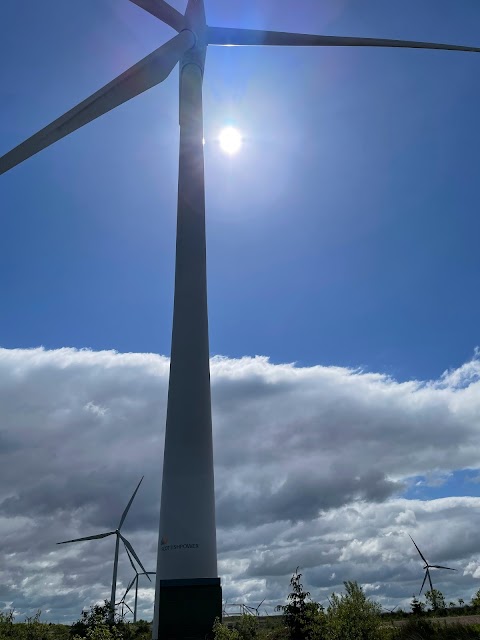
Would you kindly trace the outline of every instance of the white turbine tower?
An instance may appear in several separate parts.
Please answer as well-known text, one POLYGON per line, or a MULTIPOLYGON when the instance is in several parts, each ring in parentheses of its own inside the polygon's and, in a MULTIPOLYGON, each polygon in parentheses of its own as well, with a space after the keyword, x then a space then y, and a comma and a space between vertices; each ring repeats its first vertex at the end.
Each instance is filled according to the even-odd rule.
POLYGON ((433 43, 367 38, 312 35, 207 26, 203 0, 188 0, 185 16, 162 0, 130 0, 179 32, 171 40, 65 114, 0 158, 0 174, 5 172, 61 138, 164 80, 180 62, 180 145, 174 311, 162 488, 153 638, 203 637, 210 631, 215 617, 221 617, 222 607, 221 589, 217 571, 208 335, 206 269, 202 86, 207 45, 255 45, 388 47, 480 52, 480 48, 433 43))
POLYGON ((116 587, 118 563, 119 549, 120 539, 123 543, 127 552, 133 556, 144 572, 145 570, 141 562, 131 544, 122 534, 120 530, 125 520, 132 503, 143 479, 143 475, 134 492, 122 514, 119 524, 116 530, 76 539, 69 540, 57 543, 58 544, 66 544, 70 543, 104 538, 112 535, 116 535, 116 541, 113 570, 110 606, 111 604, 111 615, 114 616, 115 606, 116 587))

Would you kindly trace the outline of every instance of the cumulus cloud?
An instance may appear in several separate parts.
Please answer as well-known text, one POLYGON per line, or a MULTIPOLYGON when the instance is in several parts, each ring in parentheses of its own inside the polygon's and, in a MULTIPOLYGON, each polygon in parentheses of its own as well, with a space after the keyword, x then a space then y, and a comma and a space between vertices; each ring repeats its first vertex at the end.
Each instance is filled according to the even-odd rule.
MULTIPOLYGON (((478 532, 480 498, 456 497, 422 501, 405 499, 405 489, 417 475, 430 487, 443 487, 455 470, 480 468, 480 365, 477 352, 473 360, 433 381, 397 381, 385 375, 335 367, 297 367, 292 364, 271 364, 267 358, 214 358, 211 363, 219 559, 225 597, 257 605, 265 596, 269 609, 286 598, 290 574, 300 565, 312 594, 321 600, 349 578, 368 585, 369 593, 381 602, 406 605, 423 580, 421 562, 406 533, 412 534, 430 562, 451 563, 460 571, 434 574, 434 584, 446 592, 448 600, 458 597, 470 598, 480 577, 478 532)), ((11 605, 24 614, 41 607, 51 620, 74 620, 83 607, 109 596, 114 546, 113 538, 57 547, 58 541, 114 529, 140 476, 146 476, 123 528, 149 571, 155 567, 169 360, 153 354, 124 354, 67 349, 0 350, 0 556, 0 609, 11 605)), ((151 617, 153 593, 147 582, 140 589, 143 616, 151 617)), ((119 591, 130 581, 128 559, 121 557, 119 591)))

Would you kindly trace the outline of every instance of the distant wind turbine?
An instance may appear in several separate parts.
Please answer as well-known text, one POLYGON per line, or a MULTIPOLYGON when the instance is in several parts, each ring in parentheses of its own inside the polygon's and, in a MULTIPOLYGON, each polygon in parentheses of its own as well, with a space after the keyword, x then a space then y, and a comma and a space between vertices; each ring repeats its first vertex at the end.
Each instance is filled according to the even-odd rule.
POLYGON ((244 606, 254 615, 259 616, 259 610, 261 606, 265 600, 265 598, 264 598, 257 607, 246 605, 244 606))
POLYGON ((383 605, 381 605, 382 609, 389 613, 393 613, 394 611, 398 606, 399 605, 396 605, 392 608, 390 609, 386 607, 383 605))
POLYGON ((142 476, 122 515, 117 529, 115 530, 95 535, 64 541, 56 544, 66 544, 70 543, 104 538, 112 535, 116 535, 116 541, 113 571, 111 595, 110 603, 111 607, 111 614, 113 617, 115 610, 115 601, 119 548, 120 538, 125 546, 126 551, 131 553, 144 572, 145 570, 141 562, 131 544, 121 533, 121 528, 125 520, 132 503, 144 477, 142 476))
POLYGON ((419 594, 420 597, 426 580, 428 577, 431 592, 433 592, 433 586, 430 574, 430 569, 432 568, 443 569, 455 571, 457 570, 455 569, 440 565, 435 565, 429 564, 410 534, 409 535, 421 558, 426 565, 422 568, 425 570, 425 574, 419 594))
POLYGON ((125 600, 126 593, 124 595, 120 601, 114 606, 119 607, 121 606, 121 611, 120 615, 123 621, 123 618, 124 620, 126 614, 124 610, 125 606, 133 615, 133 612, 131 608, 127 603, 125 600))
MULTIPOLYGON (((133 615, 133 622, 137 622, 137 613, 138 591, 138 583, 139 577, 143 575, 148 576, 157 574, 154 572, 138 572, 128 550, 126 550, 131 565, 135 573, 135 576, 130 583, 127 588, 120 602, 125 602, 126 605, 125 599, 131 588, 135 583, 135 597, 133 615)), ((128 607, 130 610, 131 611, 130 607, 128 607)))
POLYGON ((316 35, 235 28, 213 27, 207 25, 203 0, 189 0, 184 15, 162 0, 130 0, 178 32, 173 38, 92 95, 0 158, 0 174, 4 173, 45 148, 113 109, 165 80, 178 63, 180 67, 179 116, 180 134, 174 309, 163 470, 153 632, 153 640, 170 635, 181 637, 202 636, 210 632, 215 618, 222 614, 222 595, 217 563, 207 301, 202 87, 207 45, 242 45, 397 48, 480 52, 478 47, 387 39, 316 35), (200 599, 205 604, 201 609, 195 605, 200 599), (188 617, 181 614, 187 609, 193 611, 188 617))

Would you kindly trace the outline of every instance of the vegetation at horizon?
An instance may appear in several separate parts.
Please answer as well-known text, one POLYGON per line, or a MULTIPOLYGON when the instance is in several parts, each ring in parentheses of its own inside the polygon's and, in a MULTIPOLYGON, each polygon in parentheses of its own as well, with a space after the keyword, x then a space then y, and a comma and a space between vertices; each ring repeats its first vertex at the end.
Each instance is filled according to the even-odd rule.
MULTIPOLYGON (((462 600, 446 603, 444 595, 438 590, 426 592, 424 603, 413 596, 410 613, 400 610, 385 613, 379 604, 369 599, 357 582, 351 581, 344 582, 345 592, 341 594, 331 594, 327 608, 313 601, 309 592, 304 589, 298 567, 290 581, 290 590, 286 604, 276 608, 280 615, 263 617, 246 614, 215 621, 212 632, 212 640, 455 640, 480 640, 480 624, 446 624, 445 618, 452 616, 480 615, 480 588, 468 605, 462 600)), ((106 600, 104 605, 95 605, 83 612, 79 620, 72 625, 53 624, 40 621, 41 611, 21 622, 16 622, 13 611, 0 612, 0 640, 151 640, 151 623, 141 620, 135 623, 127 622, 117 615, 112 623, 110 603, 106 600)))

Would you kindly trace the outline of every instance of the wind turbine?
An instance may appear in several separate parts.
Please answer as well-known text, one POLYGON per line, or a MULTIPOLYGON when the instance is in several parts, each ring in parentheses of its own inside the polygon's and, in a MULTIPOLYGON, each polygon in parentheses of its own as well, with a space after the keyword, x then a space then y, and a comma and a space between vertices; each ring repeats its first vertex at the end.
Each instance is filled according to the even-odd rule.
MULTIPOLYGON (((135 576, 129 584, 120 602, 125 602, 126 605, 125 599, 131 588, 135 583, 135 597, 133 615, 133 622, 137 622, 137 613, 138 591, 138 584, 139 576, 146 575, 147 577, 151 575, 155 575, 157 572, 138 572, 128 550, 127 549, 127 554, 131 565, 135 573, 135 576)), ((131 611, 130 607, 128 607, 130 610, 131 611)))
POLYGON ((396 605, 392 608, 390 609, 382 605, 381 606, 383 610, 389 613, 393 613, 394 611, 398 606, 399 605, 396 605))
POLYGON ((180 140, 174 309, 162 487, 153 640, 157 640, 158 634, 179 637, 210 633, 214 619, 222 614, 222 598, 217 566, 211 414, 206 273, 205 216, 203 138, 202 85, 207 45, 237 45, 387 47, 480 52, 480 48, 434 43, 354 37, 327 36, 207 26, 203 0, 189 0, 184 16, 163 0, 130 0, 178 32, 172 39, 78 105, 0 158, 0 174, 5 172, 72 132, 164 80, 179 62, 180 68, 180 140), (179 612, 188 608, 192 614, 184 617, 179 612))
POLYGON ((111 609, 111 615, 114 616, 115 606, 116 584, 118 563, 119 545, 121 539, 128 554, 131 553, 142 569, 145 570, 141 562, 129 541, 121 534, 121 528, 125 520, 132 503, 144 477, 142 476, 122 515, 118 526, 116 530, 85 537, 64 541, 56 544, 66 544, 74 542, 106 538, 111 535, 116 535, 116 542, 114 560, 112 582, 111 597, 110 601, 111 609))
POLYGON ((121 600, 117 603, 114 605, 117 607, 121 606, 121 611, 120 615, 122 619, 123 621, 124 619, 126 614, 124 610, 125 606, 133 616, 133 612, 131 608, 125 600, 125 598, 126 594, 125 593, 121 600))
POLYGON ((246 609, 248 609, 250 613, 257 616, 257 618, 260 614, 259 615, 259 610, 261 606, 265 600, 265 598, 264 598, 257 607, 249 606, 250 605, 245 605, 246 609))
POLYGON ((419 596, 421 595, 425 582, 428 576, 430 587, 433 595, 433 586, 429 569, 434 568, 443 569, 456 571, 456 569, 450 568, 445 566, 429 564, 413 539, 409 533, 409 537, 410 537, 422 560, 424 561, 425 565, 423 568, 425 570, 425 574, 419 594, 419 596))

